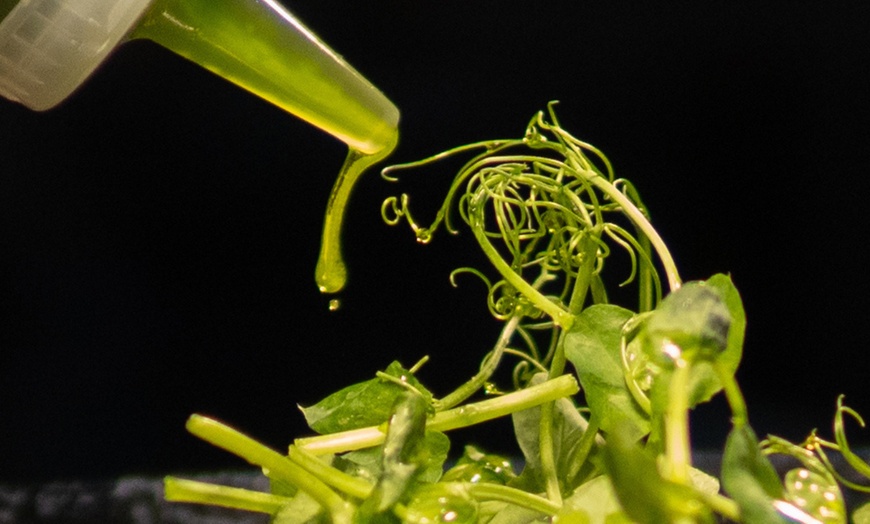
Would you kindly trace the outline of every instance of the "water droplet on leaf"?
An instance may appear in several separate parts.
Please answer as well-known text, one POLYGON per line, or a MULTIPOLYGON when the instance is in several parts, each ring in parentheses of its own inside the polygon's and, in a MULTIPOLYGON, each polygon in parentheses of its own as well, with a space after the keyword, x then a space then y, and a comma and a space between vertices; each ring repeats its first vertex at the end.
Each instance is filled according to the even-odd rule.
POLYGON ((790 502, 819 521, 825 524, 830 524, 846 522, 846 513, 842 494, 836 483, 820 474, 804 468, 797 468, 785 473, 784 484, 790 502))
POLYGON ((477 505, 464 491, 457 489, 450 489, 445 486, 431 485, 417 490, 407 508, 409 516, 409 520, 423 524, 449 523, 460 524, 477 522, 478 512, 477 505))

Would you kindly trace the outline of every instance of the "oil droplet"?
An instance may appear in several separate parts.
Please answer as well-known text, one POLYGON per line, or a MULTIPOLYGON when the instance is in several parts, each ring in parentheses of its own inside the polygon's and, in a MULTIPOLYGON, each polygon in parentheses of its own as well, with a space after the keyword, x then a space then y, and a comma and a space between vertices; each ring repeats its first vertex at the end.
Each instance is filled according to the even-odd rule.
POLYGON ((352 189, 365 170, 388 156, 396 146, 398 139, 397 131, 385 148, 372 154, 366 154, 351 147, 334 185, 327 204, 322 237, 321 248, 315 272, 315 280, 322 293, 335 293, 343 288, 347 279, 347 272, 341 250, 341 237, 344 215, 352 189))
POLYGON ((330 299, 328 307, 329 311, 336 311, 341 307, 341 303, 339 299, 330 299))
POLYGON ((416 241, 422 244, 427 244, 431 242, 432 236, 432 231, 427 228, 420 228, 416 233, 416 241))
POLYGON ((797 468, 786 473, 784 480, 788 501, 801 510, 815 518, 815 522, 819 522, 823 524, 829 524, 846 522, 846 511, 842 495, 836 483, 820 474, 804 468, 797 468))
POLYGON ((426 486, 417 489, 407 508, 409 520, 424 524, 438 524, 442 523, 463 524, 469 524, 477 521, 478 513, 478 506, 466 493, 460 490, 437 486, 426 486))

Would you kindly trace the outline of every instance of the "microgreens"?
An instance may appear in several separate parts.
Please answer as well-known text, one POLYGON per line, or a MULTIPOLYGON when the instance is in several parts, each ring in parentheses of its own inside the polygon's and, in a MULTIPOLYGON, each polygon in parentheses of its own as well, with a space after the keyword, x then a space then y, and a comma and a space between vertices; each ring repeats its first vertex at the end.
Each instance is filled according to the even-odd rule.
MULTIPOLYGON (((424 226, 413 216, 408 194, 387 199, 380 210, 388 225, 408 224, 421 243, 429 243, 440 228, 455 234, 467 228, 493 268, 458 268, 451 276, 473 274, 486 285, 485 306, 503 326, 493 348, 482 357, 480 369, 456 389, 439 397, 417 376, 427 357, 408 369, 395 361, 366 381, 346 387, 301 411, 316 436, 297 438, 286 453, 276 452, 222 423, 194 414, 187 423, 190 432, 259 466, 272 482, 271 494, 170 478, 165 481, 167 499, 221 505, 270 514, 274 523, 318 522, 513 523, 545 521, 571 523, 703 523, 721 520, 746 523, 846 523, 847 517, 842 489, 870 491, 836 470, 828 452, 840 453, 857 475, 870 478, 870 466, 850 449, 844 430, 846 415, 863 425, 860 415, 838 401, 832 442, 813 433, 800 446, 772 436, 760 443, 749 423, 747 408, 735 375, 741 357, 746 321, 740 295, 728 275, 717 274, 704 281, 682 282, 671 254, 650 221, 649 215, 632 183, 616 177, 609 161, 600 151, 563 130, 550 103, 547 111, 534 115, 522 138, 486 141, 459 147, 423 160, 384 169, 383 177, 395 182, 399 173, 460 155, 470 156, 457 174, 432 222, 424 226), (720 480, 694 467, 688 424, 690 410, 721 392, 730 407, 732 426, 725 445, 720 480), (449 430, 510 416, 523 464, 518 472, 511 461, 471 446, 451 462, 449 430), (610 302, 608 260, 617 249, 626 254, 631 268, 617 285, 637 291, 632 308, 610 302), (492 384, 492 375, 510 359, 514 359, 511 390, 503 391, 492 384), (800 465, 780 479, 768 456, 787 455, 800 465)), ((870 509, 863 507, 852 513, 856 522, 870 522, 870 509)))

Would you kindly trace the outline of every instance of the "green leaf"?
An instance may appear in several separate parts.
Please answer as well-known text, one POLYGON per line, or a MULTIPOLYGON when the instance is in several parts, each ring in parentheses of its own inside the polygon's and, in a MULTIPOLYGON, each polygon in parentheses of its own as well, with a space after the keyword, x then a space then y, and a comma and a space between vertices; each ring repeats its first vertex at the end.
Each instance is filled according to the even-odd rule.
MULTIPOLYGON (((610 478, 604 475, 600 475, 582 485, 573 492, 571 496, 565 499, 563 511, 567 512, 576 511, 582 511, 588 520, 589 524, 608 524, 620 515, 624 516, 626 521, 631 521, 624 513, 615 492, 610 478)), ((556 522, 565 522, 560 518, 556 522)))
POLYGON ((689 282, 666 297, 649 318, 645 327, 645 336, 649 341, 650 357, 659 360, 666 359, 670 361, 675 357, 662 350, 667 343, 677 345, 685 358, 693 361, 697 358, 714 359, 726 348, 731 321, 730 315, 717 291, 700 282, 689 282), (693 356, 686 355, 691 352, 693 356))
POLYGON ((539 522, 546 522, 540 513, 531 509, 501 501, 485 501, 479 505, 479 522, 489 524, 527 524, 539 522))
POLYGON ((631 438, 629 433, 619 426, 608 437, 604 455, 606 468, 621 506, 627 515, 633 520, 647 524, 668 524, 685 519, 689 522, 712 522, 712 515, 709 509, 698 501, 690 487, 669 482, 659 474, 656 458, 631 438))
POLYGON ((719 274, 706 281, 689 282, 665 298, 653 312, 647 316, 629 346, 640 350, 655 371, 648 392, 653 422, 650 439, 652 446, 661 446, 664 438, 662 426, 665 414, 674 401, 670 387, 675 359, 681 359, 689 363, 687 385, 679 391, 684 391, 686 407, 690 409, 708 400, 723 388, 716 367, 731 375, 735 373, 740 360, 745 329, 745 315, 740 298, 729 277, 719 274))
POLYGON ((292 500, 272 516, 270 524, 294 524, 298 523, 311 524, 329 521, 328 515, 320 504, 304 491, 281 479, 271 477, 267 475, 269 481, 270 493, 287 497, 292 500))
POLYGON ((431 405, 432 395, 416 378, 397 361, 393 361, 383 373, 407 385, 407 387, 383 378, 375 378, 343 388, 310 407, 300 407, 309 426, 320 434, 326 434, 378 425, 387 421, 391 414, 398 397, 410 388, 418 390, 431 405))
POLYGON ((458 524, 476 524, 478 520, 478 504, 465 490, 462 485, 437 483, 438 484, 420 484, 413 492, 407 505, 408 521, 420 523, 437 523, 448 522, 458 524))
POLYGON ((437 479, 449 449, 449 442, 444 434, 429 432, 433 450, 427 445, 426 430, 427 413, 429 405, 428 401, 415 391, 405 391, 397 401, 382 448, 382 468, 377 482, 370 496, 363 502, 358 511, 361 521, 368 522, 390 517, 386 514, 413 489, 422 474, 427 474, 437 479), (431 467, 434 463, 438 470, 433 475, 431 467))
POLYGON ((621 353, 621 341, 623 325, 635 315, 630 311, 614 305, 594 305, 580 312, 565 339, 565 356, 575 367, 590 410, 603 431, 612 431, 617 425, 626 424, 632 439, 638 440, 648 433, 650 428, 648 417, 634 399, 625 382, 625 373, 621 353))
POLYGON ((723 487, 740 507, 742 518, 746 524, 780 524, 786 522, 777 512, 773 502, 784 497, 784 491, 776 471, 766 456, 762 452, 755 434, 749 425, 741 425, 733 428, 727 438, 722 460, 722 479, 723 487))
POLYGON ((745 326, 745 315, 740 298, 729 277, 720 274, 712 277, 707 281, 688 282, 676 291, 667 296, 645 322, 638 337, 644 352, 648 358, 663 369, 671 369, 674 358, 679 357, 691 362, 692 367, 688 388, 689 407, 693 407, 708 400, 723 387, 713 367, 714 360, 732 375, 736 370, 741 357, 745 326))
POLYGON ((842 494, 837 483, 830 476, 815 472, 805 468, 796 468, 787 472, 784 478, 784 484, 786 492, 786 499, 793 505, 823 524, 847 524, 846 511, 842 494))
MULTIPOLYGON (((450 447, 450 440, 445 434, 437 431, 426 430, 419 458, 421 467, 416 480, 423 482, 436 482, 442 477, 444 464, 448 458, 450 447)), ((383 472, 383 462, 384 444, 379 446, 346 453, 336 458, 335 464, 341 471, 366 480, 375 483, 383 472)))
POLYGON ((852 513, 852 520, 854 524, 870 524, 870 503, 864 503, 852 513))
POLYGON ((271 524, 325 524, 330 522, 329 516, 317 502, 303 491, 299 490, 290 503, 281 507, 279 511, 273 515, 270 521, 271 524))
POLYGON ((516 478, 516 474, 511 463, 507 458, 497 455, 484 453, 474 446, 467 444, 462 455, 453 467, 444 473, 442 480, 447 481, 469 482, 474 483, 490 483, 504 485, 516 478))
POLYGON ((823 524, 845 524, 847 515, 843 496, 833 471, 829 469, 817 454, 803 446, 799 446, 779 437, 770 436, 759 444, 766 456, 777 454, 787 456, 800 462, 804 467, 789 470, 784 477, 785 499, 794 506, 791 511, 802 511, 823 524))
MULTIPOLYGON (((703 283, 709 288, 717 291, 730 317, 730 327, 725 348, 717 355, 716 360, 718 364, 723 366, 731 375, 735 374, 741 361, 746 327, 746 316, 740 295, 729 276, 722 274, 716 274, 703 283)), ((722 389, 722 385, 711 363, 705 361, 693 365, 693 370, 689 382, 690 394, 689 398, 690 406, 695 406, 700 403, 706 402, 722 389)))

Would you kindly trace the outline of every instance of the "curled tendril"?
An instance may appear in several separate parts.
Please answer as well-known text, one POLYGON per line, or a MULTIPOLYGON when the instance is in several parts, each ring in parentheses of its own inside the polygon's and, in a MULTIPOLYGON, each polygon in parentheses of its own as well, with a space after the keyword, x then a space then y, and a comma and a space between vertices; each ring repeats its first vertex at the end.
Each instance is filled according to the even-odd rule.
POLYGON ((453 287, 458 287, 458 282, 457 284, 456 278, 459 274, 468 273, 473 275, 479 278, 485 285, 491 293, 492 286, 491 282, 486 275, 477 269, 468 267, 459 268, 451 272, 450 277, 450 282, 453 287))
POLYGON ((631 342, 637 335, 645 320, 649 318, 649 313, 642 313, 633 317, 626 322, 622 329, 620 340, 620 351, 625 382, 628 389, 638 406, 647 414, 652 413, 652 406, 648 394, 652 378, 658 372, 643 354, 642 351, 633 350, 631 342))
POLYGON ((782 513, 791 516, 796 522, 819 522, 825 524, 843 524, 847 522, 844 497, 837 483, 838 475, 824 454, 814 452, 817 445, 814 432, 803 445, 797 445, 779 437, 770 436, 760 443, 760 449, 766 456, 775 455, 783 455, 799 461, 801 467, 791 469, 784 476, 784 498, 774 502, 774 506, 782 513))
POLYGON ((420 227, 413 218, 408 207, 409 197, 407 194, 403 194, 399 197, 389 197, 382 203, 381 210, 382 218, 386 224, 393 226, 399 224, 404 218, 415 234, 418 242, 425 244, 430 242, 433 230, 430 228, 420 227))
MULTIPOLYGON (((865 427, 865 422, 859 413, 844 404, 844 396, 842 395, 838 398, 834 426, 835 444, 824 441, 817 437, 813 440, 817 445, 816 450, 825 462, 831 464, 824 454, 823 447, 829 447, 838 450, 850 467, 866 479, 870 479, 870 465, 852 450, 847 438, 845 428, 845 414, 856 421, 861 428, 865 427)), ((832 471, 843 484, 853 490, 870 493, 870 487, 850 481, 842 476, 831 467, 832 471)))
POLYGON ((408 196, 403 194, 401 197, 389 197, 382 203, 381 210, 382 219, 390 226, 398 225, 401 221, 401 219, 407 216, 407 208, 408 196))
MULTIPOLYGON (((488 310, 497 320, 506 321, 519 315, 526 318, 525 324, 546 314, 552 319, 553 332, 569 327, 586 302, 599 303, 607 300, 603 278, 604 264, 615 248, 628 254, 631 270, 620 286, 637 282, 641 311, 651 310, 662 297, 662 281, 652 259, 654 249, 659 256, 671 290, 679 286, 679 277, 669 253, 649 223, 647 213, 634 186, 624 179, 616 179, 612 164, 600 150, 564 131, 555 115, 555 101, 530 119, 522 138, 484 141, 458 147, 419 161, 388 167, 382 176, 393 181, 398 171, 425 166, 463 153, 472 155, 457 172, 437 213, 428 227, 417 223, 410 214, 407 195, 387 199, 382 208, 383 219, 391 226, 406 220, 420 242, 428 242, 442 224, 451 234, 459 231, 457 225, 466 224, 501 277, 490 281, 483 273, 465 268, 451 274, 451 283, 462 272, 473 272, 486 284, 488 310)), ((535 362, 547 362, 537 356, 537 346, 530 345, 535 362)), ((556 344, 550 341, 548 356, 556 344)))
POLYGON ((459 274, 468 273, 477 277, 483 282, 487 289, 487 300, 489 311, 496 319, 504 321, 517 314, 533 318, 539 317, 542 312, 534 310, 533 306, 505 281, 499 281, 493 284, 487 276, 475 268, 463 267, 452 271, 450 275, 450 281, 454 288, 458 286, 456 278, 459 274))

